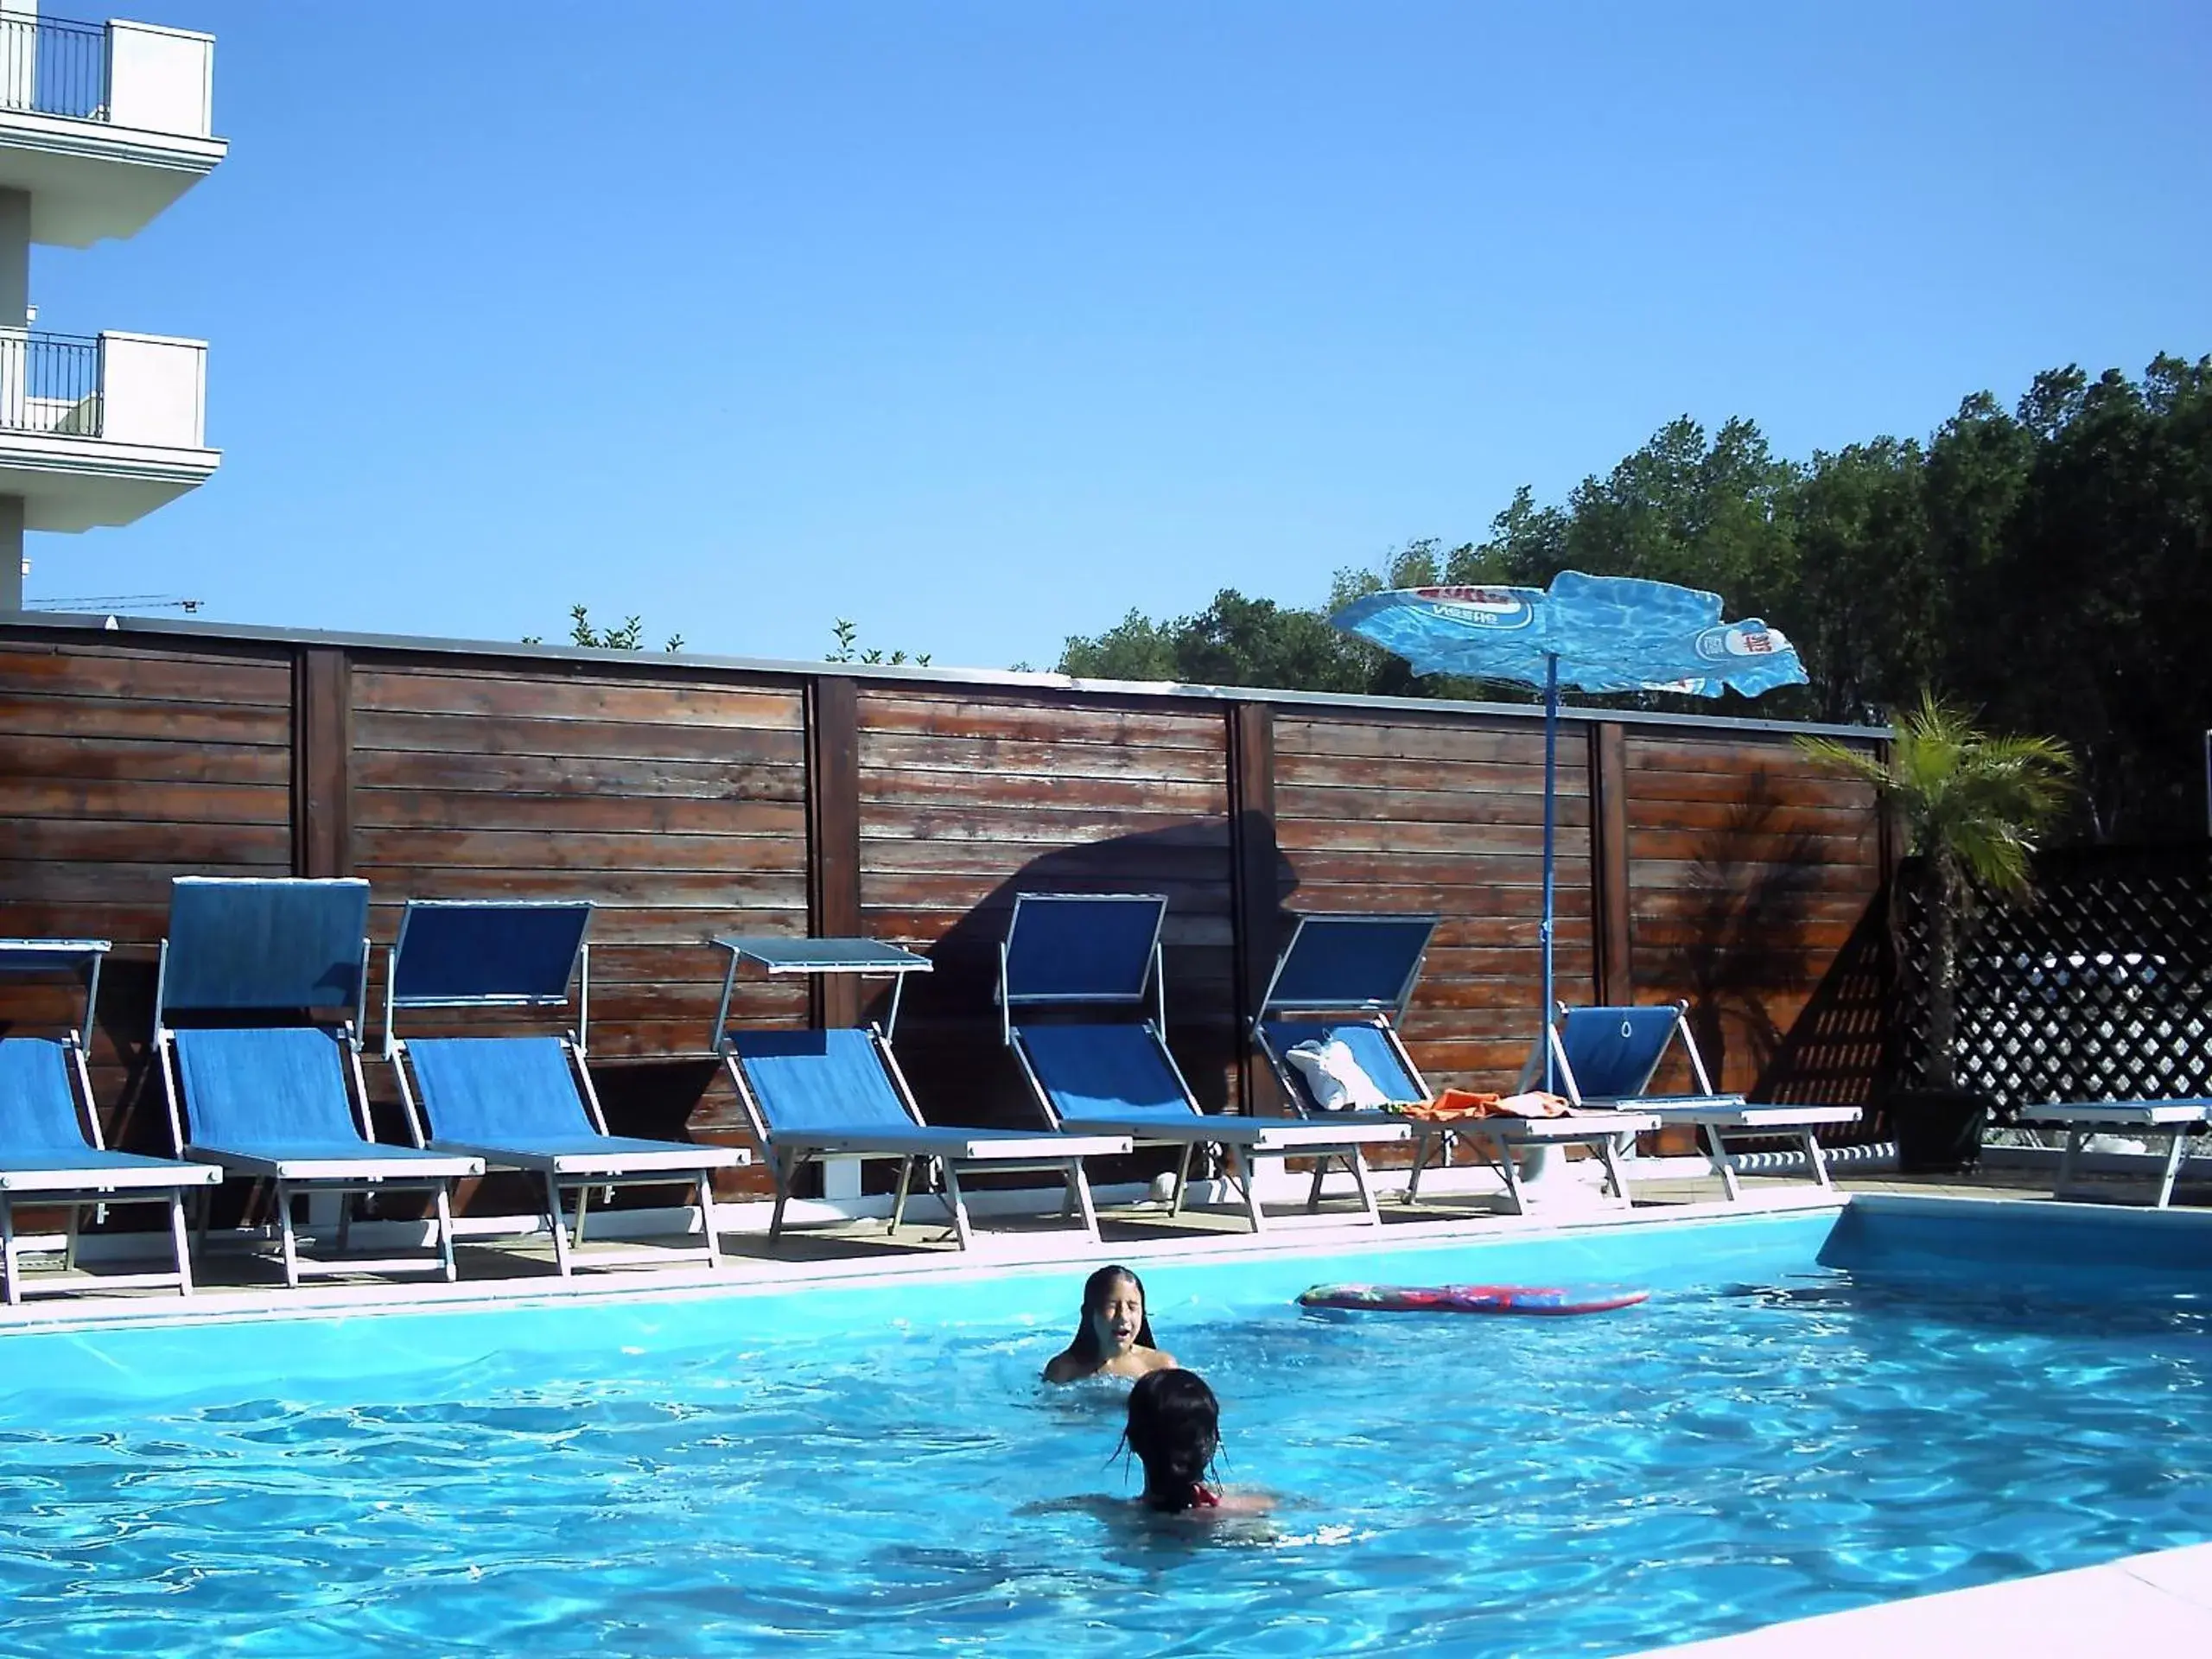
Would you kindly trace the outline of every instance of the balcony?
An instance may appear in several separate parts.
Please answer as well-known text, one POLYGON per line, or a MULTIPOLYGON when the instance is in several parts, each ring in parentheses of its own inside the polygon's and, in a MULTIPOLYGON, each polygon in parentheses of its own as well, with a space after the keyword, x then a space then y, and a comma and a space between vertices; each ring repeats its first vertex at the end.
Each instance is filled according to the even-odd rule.
POLYGON ((205 342, 113 332, 85 337, 0 328, 0 494, 22 497, 28 530, 71 531, 130 523, 196 486, 214 471, 220 456, 204 443, 205 342))
POLYGON ((0 12, 0 188, 23 191, 32 197, 31 240, 82 248, 103 238, 131 236, 223 158, 227 144, 212 135, 213 36, 120 20, 97 24, 0 12))

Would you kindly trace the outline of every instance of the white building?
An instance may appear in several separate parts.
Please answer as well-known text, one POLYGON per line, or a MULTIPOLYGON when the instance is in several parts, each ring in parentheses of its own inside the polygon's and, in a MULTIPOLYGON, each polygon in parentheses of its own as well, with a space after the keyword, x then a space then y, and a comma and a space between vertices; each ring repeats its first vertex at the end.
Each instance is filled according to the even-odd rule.
POLYGON ((88 23, 38 16, 38 0, 0 0, 0 613, 21 611, 23 531, 72 531, 130 524, 205 481, 220 461, 204 438, 205 342, 121 331, 79 337, 38 332, 28 283, 32 244, 79 247, 132 236, 222 161, 227 143, 212 136, 213 37, 133 22, 88 23))

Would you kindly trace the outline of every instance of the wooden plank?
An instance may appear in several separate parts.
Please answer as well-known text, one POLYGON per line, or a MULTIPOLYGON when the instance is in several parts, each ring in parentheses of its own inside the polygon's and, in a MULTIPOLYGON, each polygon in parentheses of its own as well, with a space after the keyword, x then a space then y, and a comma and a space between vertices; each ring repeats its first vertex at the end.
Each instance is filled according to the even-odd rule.
POLYGON ((84 821, 111 823, 194 824, 288 827, 291 818, 288 791, 275 786, 167 782, 161 780, 0 779, 0 819, 84 821))
MULTIPOLYGON (((1433 779, 1410 775, 1407 786, 1351 785, 1329 779, 1294 785, 1279 782, 1276 795, 1279 814, 1285 819, 1388 821, 1478 825, 1526 825, 1541 830, 1543 817, 1540 773, 1532 790, 1499 791, 1421 787, 1433 779)), ((1588 814, 1586 801, 1579 794, 1560 798, 1556 822, 1565 825, 1586 826, 1588 814)))
POLYGON ((422 753, 547 757, 630 760, 651 759, 726 765, 801 765, 805 758, 803 734, 743 727, 696 728, 652 723, 362 711, 354 716, 355 741, 361 748, 422 753))
POLYGON ((1020 836, 1051 835, 1084 840, 1120 833, 1125 826, 1167 828, 1197 817, 1226 817, 1229 793, 1224 781, 1143 783, 1113 780, 1022 780, 1012 785, 988 774, 940 773, 888 774, 861 771, 860 795, 865 804, 864 834, 877 836, 927 833, 950 839, 976 832, 962 813, 981 808, 1038 828, 1020 836))
POLYGON ((357 744, 354 770, 355 789, 374 788, 577 798, 612 796, 712 800, 800 802, 804 798, 805 771, 799 760, 767 764, 722 760, 690 761, 622 756, 577 757, 381 751, 357 744))
POLYGON ((400 829, 363 830, 355 834, 356 856, 364 866, 443 866, 455 870, 532 868, 546 872, 619 870, 800 872, 804 868, 804 848, 794 837, 633 833, 511 831, 400 829))
POLYGON ((357 861, 356 873, 381 886, 391 886, 412 897, 549 898, 588 899, 598 904, 641 906, 724 913, 755 910, 791 910, 804 913, 807 906, 806 880, 802 871, 749 872, 740 874, 647 870, 550 871, 541 869, 456 869, 442 866, 391 866, 357 861))
POLYGON ((213 782, 268 786, 289 791, 291 768, 288 743, 257 746, 179 741, 100 740, 90 742, 71 738, 44 738, 12 733, 0 748, 0 779, 129 783, 142 781, 213 782))
POLYGON ((289 663, 226 658, 179 658, 162 653, 29 650, 11 646, 0 649, 0 696, 41 695, 81 699, 116 698, 130 702, 187 701, 221 706, 259 704, 282 710, 290 706, 290 677, 289 663))
MULTIPOLYGON (((1052 844, 1048 853, 1053 871, 1131 883, 1219 874, 1229 849, 1226 826, 1206 842, 1153 843, 1131 837, 1122 845, 1112 840, 1052 844)), ((1038 859, 1040 843, 1025 842, 870 839, 861 842, 861 865, 868 874, 1010 874, 1038 859)))
POLYGON ((6 857, 86 864, 120 863, 219 863, 280 864, 289 861, 292 842, 289 823, 228 824, 22 817, 8 823, 0 841, 6 857))
POLYGON ((1605 1001, 1616 1005, 1631 1003, 1636 999, 1630 884, 1629 807, 1624 730, 1618 722, 1597 722, 1591 727, 1588 764, 1593 801, 1593 833, 1591 855, 1597 950, 1593 974, 1605 1001))
POLYGON ((1211 752, 1142 746, 1062 745, 1056 742, 994 738, 967 739, 864 731, 861 734, 858 760, 863 769, 903 772, 949 772, 971 774, 986 772, 1002 782, 1019 778, 1211 781, 1222 777, 1224 757, 1218 746, 1211 752))
POLYGON ((56 696, 0 696, 0 729, 17 737, 62 738, 81 741, 124 740, 284 746, 289 741, 289 711, 281 708, 175 701, 156 702, 56 696))
POLYGON ((1372 720, 1356 715, 1325 720, 1302 719, 1287 713, 1278 715, 1277 753, 1287 760, 1324 758, 1496 764, 1541 770, 1544 747, 1541 710, 1534 710, 1526 727, 1450 715, 1425 720, 1372 720))
POLYGON ((351 874, 352 702, 349 663, 345 651, 310 646, 300 652, 296 666, 291 742, 293 755, 293 870, 305 877, 339 877, 351 874))
MULTIPOLYGON (((1319 786, 1331 785, 1390 789, 1447 787, 1439 792, 1471 794, 1486 792, 1533 797, 1541 807, 1543 784, 1541 760, 1534 766, 1468 761, 1426 760, 1416 763, 1394 758, 1295 757, 1278 753, 1278 785, 1319 786)), ((1586 798, 1586 780, 1579 763, 1560 766, 1556 780, 1556 798, 1562 803, 1586 798)))
POLYGON ((753 728, 798 733, 804 729, 804 696, 798 689, 760 690, 698 683, 637 684, 618 678, 547 677, 365 668, 356 671, 358 707, 372 712, 458 715, 474 716, 753 728))
POLYGON ((1826 806, 1850 810, 1866 809, 1872 797, 1863 786, 1845 781, 1802 778, 1789 779, 1786 794, 1777 786, 1761 788, 1745 775, 1657 771, 1638 767, 1630 761, 1631 799, 1643 806, 1660 810, 1666 802, 1719 803, 1738 810, 1747 799, 1766 798, 1794 807, 1826 806))
MULTIPOLYGON (((1233 1015, 1242 1022, 1256 1016, 1284 939, 1285 860, 1277 842, 1274 709, 1263 702, 1236 704, 1229 716, 1227 734, 1231 795, 1231 918, 1236 938, 1233 1015)), ((1284 1109, 1278 1082, 1249 1042, 1239 1041, 1236 1096, 1243 1110, 1280 1114, 1284 1109)))
MULTIPOLYGON (((1541 866, 1542 840, 1541 830, 1524 826, 1486 827, 1441 824, 1342 823, 1299 819, 1282 821, 1277 836, 1287 855, 1297 861, 1311 854, 1357 855, 1368 859, 1441 857, 1486 859, 1510 867, 1515 860, 1534 857, 1541 866)), ((1592 844, 1586 829, 1560 830, 1554 838, 1560 860, 1587 860, 1592 844)))
MULTIPOLYGON (((821 675, 812 682, 807 703, 810 812, 806 850, 810 929, 817 938, 862 937, 866 931, 862 905, 861 802, 858 758, 863 741, 857 683, 845 675, 821 675)), ((860 1022, 861 986, 849 975, 812 976, 816 1023, 828 1028, 847 1028, 860 1022)))
POLYGON ((1217 756, 1221 745, 1218 715, 1171 715, 1140 709, 1094 708, 1073 698, 1046 703, 995 702, 958 696, 942 697, 871 692, 861 696, 862 724, 872 732, 927 736, 1010 739, 1036 742, 1183 748, 1217 756))
POLYGON ((379 788, 354 792, 356 834, 371 830, 440 830, 517 832, 563 836, 587 834, 670 836, 771 836, 799 842, 805 835, 806 814, 801 803, 700 799, 651 796, 531 796, 379 788))

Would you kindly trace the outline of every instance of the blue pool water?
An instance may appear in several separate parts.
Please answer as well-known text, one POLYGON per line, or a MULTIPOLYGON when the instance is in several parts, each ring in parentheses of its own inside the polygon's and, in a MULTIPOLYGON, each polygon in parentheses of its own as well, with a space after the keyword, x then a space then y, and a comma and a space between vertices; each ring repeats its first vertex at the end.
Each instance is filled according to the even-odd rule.
POLYGON ((1649 1230, 1640 1238, 1147 1269, 1160 1338, 1223 1396, 1229 1480, 1280 1496, 1269 1521, 1204 1527, 1148 1524, 1131 1510, 1067 1500, 1134 1490, 1113 1453, 1122 1395, 1109 1383, 1046 1393, 1034 1379, 1071 1324, 1075 1274, 1013 1274, 958 1284, 229 1327, 0 1339, 0 1651, 90 1656, 151 1651, 729 1654, 805 1643, 829 1652, 1314 1654, 1346 1651, 1611 1653, 2212 1538, 2212 1327, 2190 1271, 2113 1300, 2109 1274, 1932 1273, 1926 1241, 1814 1218, 1649 1230), (1651 1283, 1644 1306, 1589 1319, 1314 1318, 1287 1302, 1314 1279, 1528 1279, 1548 1276, 1651 1283))

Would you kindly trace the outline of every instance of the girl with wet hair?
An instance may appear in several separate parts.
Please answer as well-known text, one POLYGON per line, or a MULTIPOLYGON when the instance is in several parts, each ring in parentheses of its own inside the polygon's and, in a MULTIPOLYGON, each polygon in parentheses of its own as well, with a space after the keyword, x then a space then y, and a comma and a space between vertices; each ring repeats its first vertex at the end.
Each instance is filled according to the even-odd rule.
POLYGON ((1149 1322, 1144 1286, 1135 1272, 1116 1264, 1095 1271, 1084 1285, 1080 1325, 1066 1348, 1048 1363, 1043 1376, 1047 1383, 1065 1383, 1099 1375, 1135 1377, 1175 1368, 1174 1357, 1157 1347, 1149 1322))
POLYGON ((1221 1507, 1223 1495, 1208 1483, 1219 1443, 1218 1402, 1210 1386, 1196 1373, 1178 1369, 1158 1370, 1140 1378, 1129 1395, 1124 1444, 1141 1463, 1146 1474, 1142 1501, 1148 1509, 1170 1513, 1221 1507))

